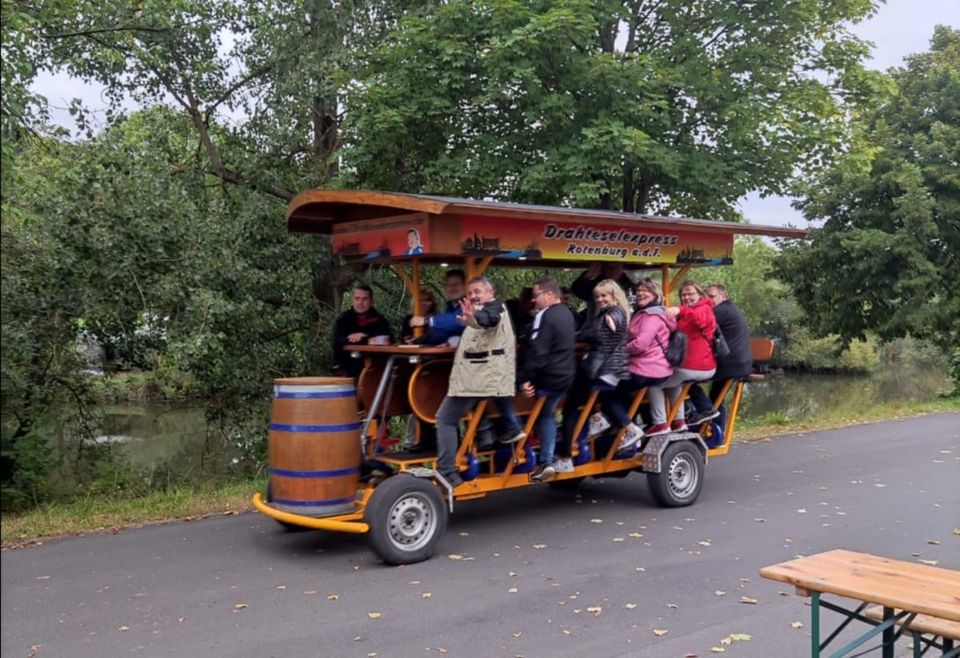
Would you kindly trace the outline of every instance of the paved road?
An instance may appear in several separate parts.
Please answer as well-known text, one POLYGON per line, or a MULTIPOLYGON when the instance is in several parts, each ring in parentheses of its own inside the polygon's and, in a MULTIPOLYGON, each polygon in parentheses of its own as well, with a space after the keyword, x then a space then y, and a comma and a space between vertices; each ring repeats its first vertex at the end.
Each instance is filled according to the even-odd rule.
POLYGON ((711 461, 700 502, 688 509, 666 510, 654 507, 642 476, 589 482, 578 497, 541 488, 493 496, 460 506, 434 560, 395 569, 379 564, 361 536, 284 532, 271 520, 254 513, 65 540, 2 553, 2 656, 228 656, 265 658, 271 656, 472 656, 638 656, 654 658, 716 655, 710 647, 721 646, 730 657, 800 657, 808 651, 809 607, 787 587, 759 578, 759 567, 838 546, 909 560, 937 560, 941 566, 960 569, 960 565, 960 414, 946 414, 788 437, 737 446, 730 456, 711 461), (750 634, 751 639, 719 644, 734 633, 750 634))

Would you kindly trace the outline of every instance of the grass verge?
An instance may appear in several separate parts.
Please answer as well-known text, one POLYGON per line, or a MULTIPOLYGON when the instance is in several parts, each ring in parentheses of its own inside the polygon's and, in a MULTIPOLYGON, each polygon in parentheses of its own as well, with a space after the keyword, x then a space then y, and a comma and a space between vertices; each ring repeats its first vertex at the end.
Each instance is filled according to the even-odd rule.
MULTIPOLYGON (((251 509, 250 498, 254 492, 266 489, 266 478, 228 483, 216 487, 172 489, 136 499, 85 498, 69 504, 56 504, 18 515, 6 515, 1 523, 3 548, 14 548, 42 543, 44 539, 98 532, 116 532, 121 529, 174 520, 192 520, 212 515, 237 513, 251 509)), ((864 409, 856 414, 845 412, 821 415, 814 419, 795 420, 778 413, 755 419, 743 419, 737 423, 736 442, 755 440, 772 436, 836 428, 868 422, 875 422, 933 413, 960 412, 960 396, 930 402, 886 404, 864 409)))
POLYGON ((87 497, 68 504, 55 504, 18 515, 5 515, 2 524, 2 544, 4 548, 14 548, 37 543, 49 538, 99 532, 115 532, 119 529, 175 520, 193 520, 211 515, 237 513, 251 509, 250 498, 254 492, 265 490, 266 478, 260 479, 228 483, 218 486, 198 488, 179 488, 156 492, 141 498, 121 499, 101 497, 87 497))

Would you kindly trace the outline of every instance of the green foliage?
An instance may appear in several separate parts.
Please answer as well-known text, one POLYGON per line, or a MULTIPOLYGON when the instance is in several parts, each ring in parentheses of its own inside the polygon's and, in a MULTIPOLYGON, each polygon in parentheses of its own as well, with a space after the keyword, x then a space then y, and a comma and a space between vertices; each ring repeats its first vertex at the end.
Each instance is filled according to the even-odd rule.
POLYGON ((861 116, 859 136, 846 157, 811 184, 802 205, 807 218, 826 221, 805 243, 787 247, 777 272, 789 283, 815 332, 838 334, 844 343, 874 332, 883 340, 909 335, 933 341, 948 353, 960 346, 960 291, 960 179, 957 175, 957 163, 960 159, 960 30, 937 27, 930 52, 910 57, 905 67, 891 71, 897 90, 861 116))
POLYGON ((838 91, 850 102, 867 97, 877 78, 859 65, 867 47, 847 34, 844 23, 861 18, 873 10, 870 0, 751 4, 730 0, 696 3, 668 0, 649 6, 639 0, 612 3, 581 0, 530 3, 504 0, 492 2, 448 2, 426 17, 408 17, 372 57, 370 69, 347 93, 345 172, 347 184, 375 188, 648 212, 736 218, 735 202, 748 191, 783 192, 796 168, 815 167, 828 159, 846 131, 847 116, 838 91), (811 74, 816 69, 824 73, 826 83, 811 74))

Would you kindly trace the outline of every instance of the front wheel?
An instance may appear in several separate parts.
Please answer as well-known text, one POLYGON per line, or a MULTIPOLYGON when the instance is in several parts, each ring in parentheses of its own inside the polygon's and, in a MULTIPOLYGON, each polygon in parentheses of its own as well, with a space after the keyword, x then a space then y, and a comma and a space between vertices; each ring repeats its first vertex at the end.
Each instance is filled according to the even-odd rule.
POLYGON ((679 441, 670 444, 665 450, 661 459, 662 469, 660 473, 647 473, 648 486, 656 502, 663 507, 681 507, 690 505, 695 502, 702 488, 705 466, 702 452, 691 441, 679 441))
POLYGON ((369 536, 372 547, 385 563, 395 565, 410 564, 429 559, 434 553, 438 542, 444 533, 447 525, 447 510, 443 496, 438 488, 430 481, 408 475, 400 474, 388 478, 375 488, 363 517, 369 526, 369 536))

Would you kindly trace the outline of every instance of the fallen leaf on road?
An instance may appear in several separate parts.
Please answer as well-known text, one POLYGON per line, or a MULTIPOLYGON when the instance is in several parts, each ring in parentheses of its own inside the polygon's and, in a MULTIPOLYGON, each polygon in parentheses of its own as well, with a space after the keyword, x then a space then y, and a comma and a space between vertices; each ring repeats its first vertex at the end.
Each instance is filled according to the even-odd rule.
POLYGON ((603 522, 603 520, 598 518, 597 518, 590 519, 590 522, 596 524, 604 523, 603 522))
POLYGON ((572 634, 572 631, 571 631, 567 629, 563 629, 562 632, 563 634, 568 636, 572 634))
POLYGON ((248 607, 248 604, 244 603, 239 603, 234 605, 234 610, 239 610, 244 609, 248 607))
POLYGON ((706 547, 710 547, 712 545, 710 540, 702 540, 698 542, 698 545, 706 547))
POLYGON ((803 627, 804 626, 803 622, 799 621, 795 621, 791 623, 791 627, 795 629, 798 629, 803 627))
POLYGON ((935 566, 938 564, 938 560, 926 560, 920 559, 919 562, 926 565, 935 566))
POLYGON ((279 585, 275 587, 278 590, 286 590, 286 586, 284 585, 279 585))
POLYGON ((653 633, 658 637, 661 637, 665 635, 669 632, 667 629, 652 629, 653 633))
POLYGON ((423 592, 421 595, 421 597, 425 599, 433 597, 431 592, 423 592))
POLYGON ((523 635, 522 631, 512 632, 513 637, 518 638, 519 638, 523 635))
POLYGON ((927 542, 927 544, 934 545, 939 545, 941 542, 937 540, 932 539, 928 539, 927 542))
POLYGON ((629 534, 629 536, 632 538, 642 538, 644 535, 641 533, 634 532, 629 534))
POLYGON ((379 612, 374 611, 372 612, 368 612, 368 617, 371 619, 377 619, 381 617, 383 615, 379 612))
POLYGON ((37 577, 37 579, 42 580, 50 579, 50 576, 48 575, 44 575, 46 576, 41 576, 37 577))
POLYGON ((628 603, 623 606, 626 608, 632 610, 636 608, 637 606, 637 604, 633 603, 628 603))
POLYGON ((715 646, 710 648, 711 652, 717 653, 721 653, 726 652, 724 648, 720 646, 715 646))
POLYGON ((807 510, 804 508, 800 508, 795 511, 798 513, 803 514, 807 513, 807 510))
POLYGON ((326 597, 328 601, 329 600, 338 600, 339 598, 339 594, 331 594, 326 597))
POLYGON ((130 628, 129 626, 123 625, 119 627, 118 630, 122 632, 128 631, 130 628))
POLYGON ((678 604, 672 603, 668 603, 665 605, 669 608, 674 609, 678 609, 678 604))
POLYGON ((518 592, 518 588, 515 586, 508 589, 508 593, 516 593, 518 592))
POLYGON ((590 613, 595 615, 593 616, 600 616, 602 613, 602 607, 598 606, 592 606, 585 609, 590 613))
POLYGON ((533 547, 535 549, 542 549, 547 547, 547 544, 534 544, 533 547))
POLYGON ((647 570, 643 567, 635 567, 635 571, 640 572, 644 572, 647 570))
POLYGON ((764 518, 754 518, 753 520, 756 522, 760 523, 764 523, 768 520, 764 518))
POLYGON ((741 603, 748 604, 757 604, 758 600, 750 597, 744 596, 742 596, 740 600, 741 603))
POLYGON ((463 555, 457 554, 449 554, 448 557, 451 560, 463 560, 463 555))

